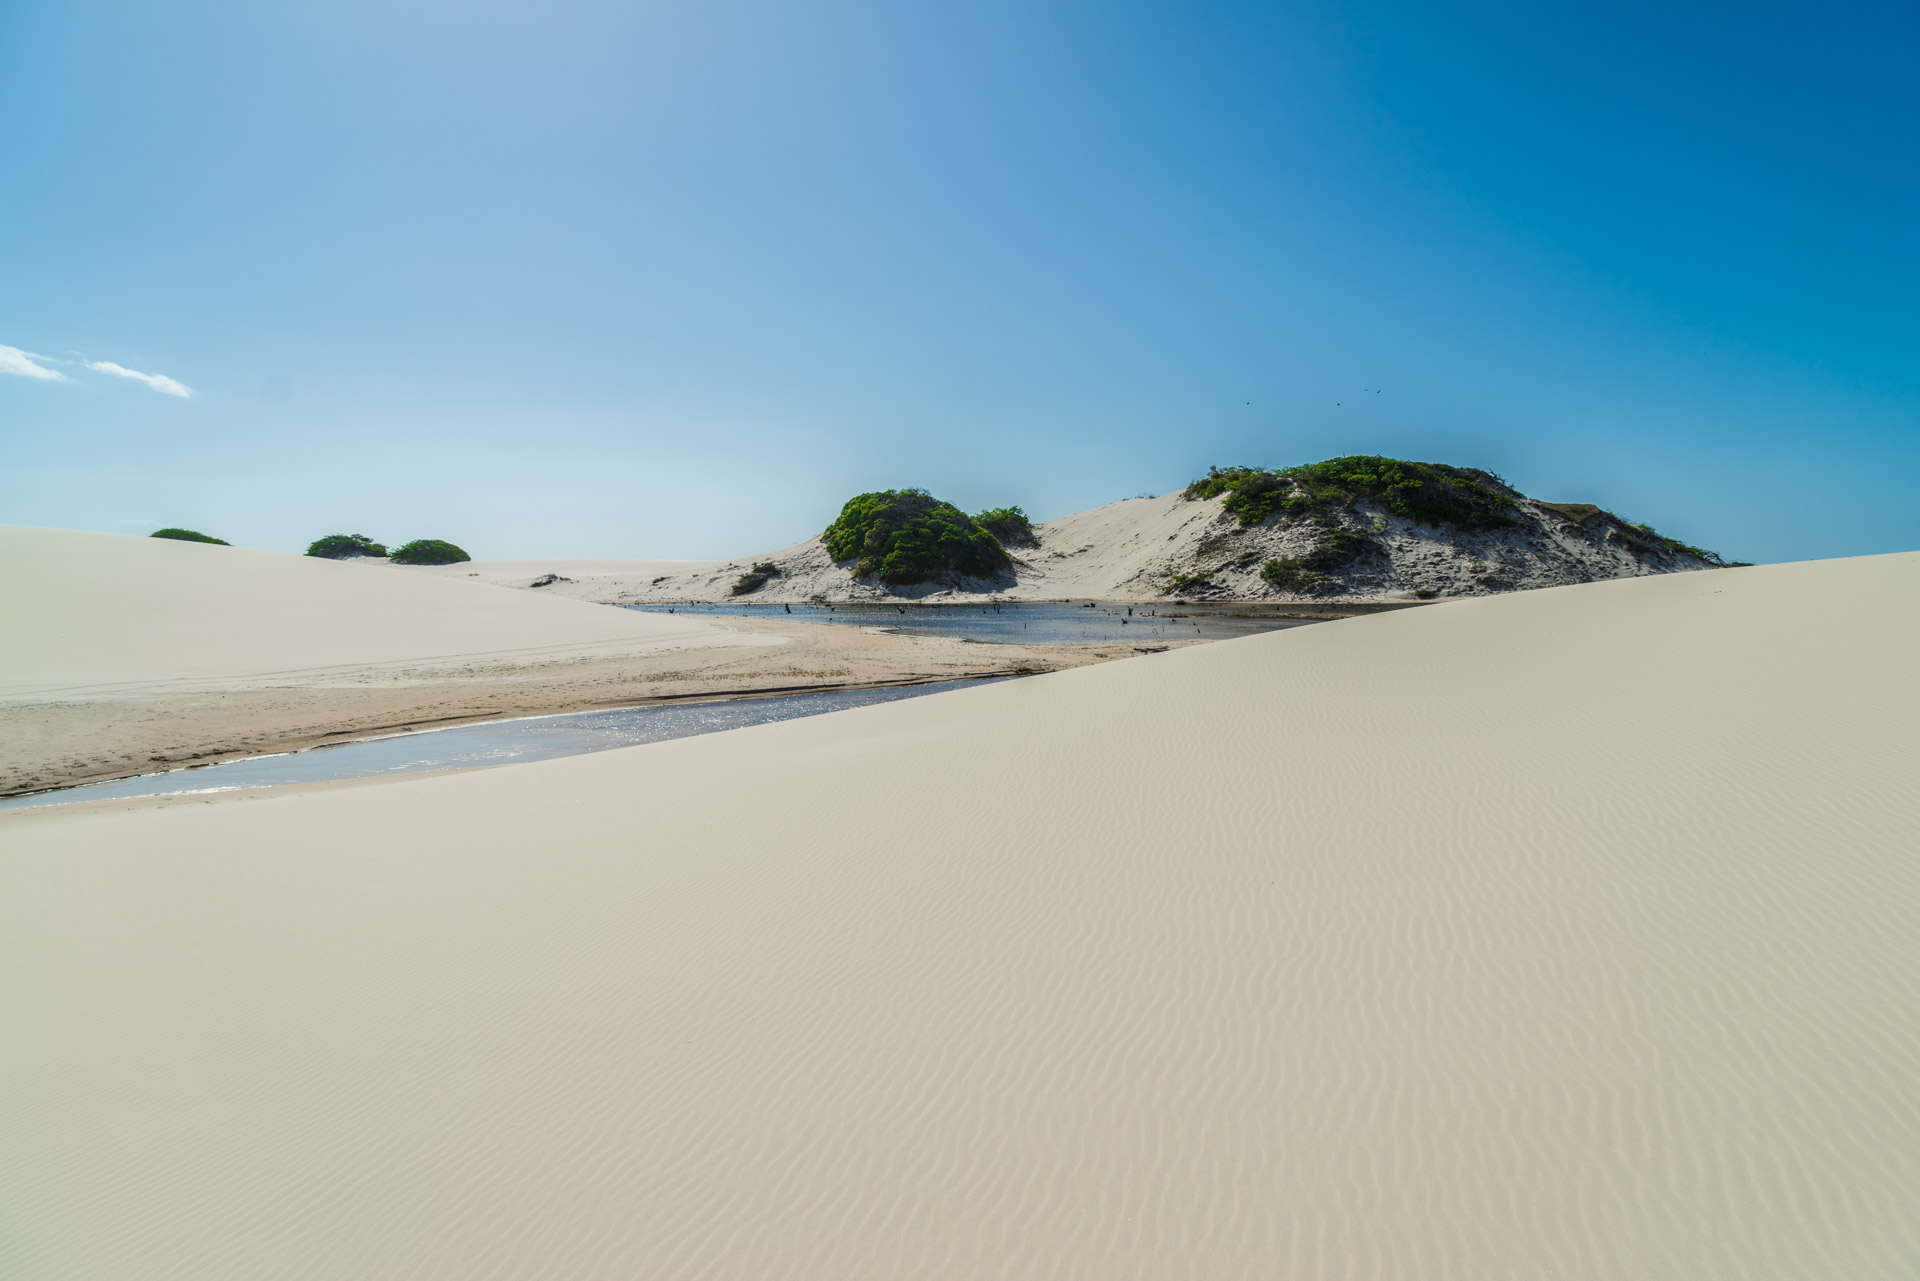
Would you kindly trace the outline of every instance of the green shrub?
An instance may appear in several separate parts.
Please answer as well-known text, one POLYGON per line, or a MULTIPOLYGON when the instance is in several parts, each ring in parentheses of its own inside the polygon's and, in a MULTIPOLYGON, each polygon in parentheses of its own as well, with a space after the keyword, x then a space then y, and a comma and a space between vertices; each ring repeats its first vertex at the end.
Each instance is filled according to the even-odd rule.
POLYGON ((1288 508, 1321 512, 1369 498, 1394 515, 1423 524, 1469 529, 1487 529, 1514 525, 1520 500, 1516 492, 1493 473, 1438 464, 1410 462, 1377 456, 1350 456, 1286 469, 1297 492, 1288 499, 1288 508))
POLYGON ((1425 600, 1431 600, 1438 596, 1438 590, 1430 588, 1421 588, 1416 590, 1414 594, 1418 599, 1425 600))
POLYGON ((1262 567, 1261 578, 1276 589, 1299 594, 1310 590, 1326 580, 1326 575, 1309 568, 1300 558, 1292 557, 1268 559, 1262 567))
POLYGON ((1718 554, 1662 535, 1649 525, 1621 521, 1628 532, 1628 542, 1638 550, 1682 554, 1695 558, 1715 567, 1733 567, 1738 562, 1728 563, 1718 554))
POLYGON ((336 559, 366 556, 380 558, 389 555, 385 546, 362 535, 352 534, 334 534, 314 541, 304 553, 309 556, 336 559))
POLYGON ((1258 525, 1270 518, 1290 489, 1290 484, 1281 474, 1256 467, 1234 466, 1230 467, 1210 467, 1208 475, 1193 482, 1183 492, 1183 497, 1191 501, 1221 496, 1223 507, 1238 516, 1242 526, 1258 525))
POLYGON ((756 591, 772 578, 783 574, 778 566, 770 562, 754 564, 750 571, 742 574, 731 587, 730 594, 736 596, 747 594, 756 591))
POLYGON ((1170 594, 1187 590, 1191 588, 1211 587, 1210 576, 1206 570, 1192 573, 1176 573, 1170 576, 1163 594, 1170 594))
POLYGON ((915 488, 866 493, 849 500, 822 537, 835 562, 856 561, 853 571, 857 577, 874 577, 890 585, 908 585, 955 575, 986 577, 1005 571, 1011 562, 996 537, 954 506, 915 488))
POLYGON ((208 536, 198 532, 181 528, 170 527, 153 532, 149 537, 226 546, 230 545, 227 541, 208 536))
POLYGON ((1253 467, 1214 467, 1182 492, 1190 501, 1220 496, 1223 508, 1238 515, 1242 526, 1263 523, 1277 511, 1296 516, 1325 515, 1367 498, 1394 515, 1425 524, 1470 529, 1494 528, 1516 524, 1517 494, 1496 475, 1480 470, 1370 456, 1347 456, 1275 471, 1253 467))
POLYGON ((429 539, 416 539, 394 550, 390 558, 396 564, 423 565, 442 565, 470 561, 471 557, 465 551, 454 545, 441 540, 429 539))
POLYGON ((1339 527, 1330 518, 1322 517, 1316 522, 1322 526, 1321 540, 1302 560, 1308 568, 1321 571, 1329 571, 1343 568, 1362 556, 1378 550, 1378 546, 1369 535, 1339 527))
POLYGON ((1536 506, 1555 513, 1578 525, 1584 525, 1598 517, 1610 517, 1611 514, 1593 504, 1579 503, 1556 503, 1534 500, 1536 506))
POLYGON ((1036 539, 1029 519, 1018 505, 982 511, 973 518, 975 523, 992 535, 1003 547, 1036 545, 1036 539))

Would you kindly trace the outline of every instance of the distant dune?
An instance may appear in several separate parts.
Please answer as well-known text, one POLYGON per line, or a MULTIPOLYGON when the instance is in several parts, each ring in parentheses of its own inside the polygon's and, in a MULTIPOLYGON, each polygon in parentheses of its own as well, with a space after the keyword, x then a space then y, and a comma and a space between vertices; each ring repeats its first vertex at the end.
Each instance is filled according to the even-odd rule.
MULTIPOLYGON (((1130 499, 1034 526, 1035 545, 1010 547, 1013 571, 1002 578, 893 587, 855 578, 849 563, 835 563, 820 538, 734 561, 671 565, 661 562, 587 562, 596 568, 544 589, 579 598, 619 603, 711 601, 1010 600, 1088 599, 1137 602, 1179 598, 1284 603, 1305 600, 1400 600, 1470 596, 1712 567, 1709 563, 1592 506, 1519 502, 1513 528, 1473 531, 1441 529, 1404 519, 1362 502, 1342 518, 1345 527, 1365 536, 1365 549, 1298 590, 1277 586, 1261 577, 1266 561, 1285 557, 1311 565, 1326 550, 1327 530, 1313 523, 1271 520, 1248 528, 1216 498, 1186 500, 1178 494, 1130 499), (781 572, 739 597, 732 589, 754 564, 771 564, 781 572)), ((524 561, 479 567, 494 581, 524 587, 570 562, 524 561)))
POLYGON ((9 1278, 645 1277, 650 1278, 1572 1278, 1610 1281, 1913 1277, 1920 1249, 1920 1116, 1911 1105, 1920 1040, 1919 554, 1638 578, 1403 610, 763 728, 478 773, 208 804, 121 804, 0 814, 0 1100, 0 1259, 9 1278))
POLYGON ((487 588, 454 574, 447 582, 417 570, 188 542, 77 531, 0 525, 0 697, 188 687, 192 684, 432 661, 451 666, 484 658, 550 656, 734 640, 711 623, 595 608, 575 601, 542 601, 487 588))

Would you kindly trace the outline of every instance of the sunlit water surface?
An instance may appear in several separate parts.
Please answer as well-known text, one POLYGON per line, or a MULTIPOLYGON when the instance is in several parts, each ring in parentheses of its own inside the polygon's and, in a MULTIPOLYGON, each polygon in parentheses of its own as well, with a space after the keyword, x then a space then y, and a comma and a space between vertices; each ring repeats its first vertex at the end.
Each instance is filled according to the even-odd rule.
POLYGON ((1054 603, 1013 603, 998 605, 812 605, 750 604, 745 602, 702 605, 646 605, 626 606, 644 612, 736 617, 778 618, 813 623, 885 628, 990 643, 1068 644, 1128 642, 1143 645, 1195 639, 1220 640, 1304 625, 1312 620, 1237 616, 1195 611, 1194 607, 1166 606, 1089 606, 1054 603))
POLYGON ((64 789, 0 801, 0 810, 106 799, 215 792, 423 771, 494 766, 588 753, 787 720, 989 683, 981 680, 955 680, 888 689, 810 693, 753 700, 648 706, 515 719, 419 732, 64 789))

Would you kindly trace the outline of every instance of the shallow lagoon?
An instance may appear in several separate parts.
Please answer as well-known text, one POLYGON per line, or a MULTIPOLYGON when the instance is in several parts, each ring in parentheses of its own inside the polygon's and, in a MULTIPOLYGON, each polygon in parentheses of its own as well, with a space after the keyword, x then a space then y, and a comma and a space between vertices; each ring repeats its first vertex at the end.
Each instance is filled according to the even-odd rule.
POLYGON ((1077 605, 1064 603, 1010 603, 979 605, 854 604, 833 606, 731 603, 626 606, 644 612, 763 618, 775 617, 811 623, 885 628, 990 643, 1068 644, 1125 642, 1146 645, 1177 640, 1221 640, 1304 625, 1311 619, 1237 616, 1178 606, 1077 605))
POLYGON ((203 793, 414 772, 494 766, 556 758, 752 726, 989 683, 981 680, 956 680, 892 688, 799 694, 759 699, 643 706, 515 719, 416 732, 51 791, 0 801, 0 810, 120 798, 203 793))

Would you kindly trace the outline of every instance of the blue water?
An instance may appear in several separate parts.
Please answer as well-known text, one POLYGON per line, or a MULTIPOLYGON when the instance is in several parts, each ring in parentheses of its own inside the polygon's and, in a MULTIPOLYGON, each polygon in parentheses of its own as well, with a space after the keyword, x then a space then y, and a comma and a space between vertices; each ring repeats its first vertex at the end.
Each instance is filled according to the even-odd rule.
POLYGON ((708 605, 627 605, 642 612, 787 619, 792 621, 885 628, 991 643, 1069 644, 1126 642, 1147 645, 1175 640, 1219 640, 1304 625, 1310 620, 1229 616, 1197 612, 1192 607, 1148 606, 1094 606, 1048 603, 986 605, 843 605, 839 606, 752 604, 742 602, 708 605))
POLYGON ((957 680, 886 689, 813 693, 752 700, 647 706, 526 718, 432 730, 70 788, 0 801, 0 810, 118 798, 203 793, 434 770, 481 767, 556 758, 781 721, 989 683, 981 680, 957 680))

